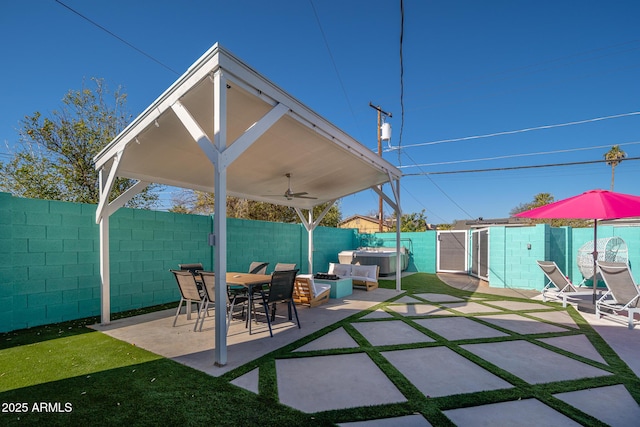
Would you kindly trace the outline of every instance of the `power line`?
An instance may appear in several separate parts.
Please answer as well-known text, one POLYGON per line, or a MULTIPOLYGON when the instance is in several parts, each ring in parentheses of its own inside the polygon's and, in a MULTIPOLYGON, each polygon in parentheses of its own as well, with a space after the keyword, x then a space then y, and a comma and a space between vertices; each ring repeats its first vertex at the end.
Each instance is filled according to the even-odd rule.
MULTIPOLYGON (((590 161, 570 162, 549 164, 535 165, 531 165, 507 167, 480 169, 452 171, 428 172, 424 172, 405 174, 402 176, 421 176, 438 175, 453 174, 470 173, 487 172, 504 171, 525 169, 540 168, 567 166, 572 166, 589 164, 604 163, 609 161, 607 160, 594 160, 590 161)), ((620 161, 621 162, 629 160, 640 160, 640 157, 633 157, 631 158, 626 158, 620 161)))
MULTIPOLYGON (((542 155, 557 154, 597 149, 610 148, 612 144, 604 145, 561 150, 541 152, 515 154, 483 158, 462 160, 443 162, 439 162, 424 164, 418 164, 403 166, 398 166, 399 168, 420 167, 436 166, 452 164, 466 163, 482 161, 499 160, 512 158, 542 155)), ((640 140, 639 141, 631 142, 616 144, 614 145, 622 146, 640 144, 640 140)))
POLYGON ((132 44, 96 22, 67 5, 59 0, 54 0, 59 4, 88 22, 115 38, 121 42, 155 62, 161 66, 177 75, 181 75, 179 73, 167 65, 132 44))
POLYGON ((314 4, 313 0, 309 0, 310 3, 319 28, 325 45, 335 72, 346 100, 349 108, 354 119, 354 121, 356 116, 355 114, 339 72, 334 58, 324 31, 314 4))
MULTIPOLYGON (((631 116, 640 115, 640 112, 631 112, 576 121, 564 123, 525 128, 517 130, 505 131, 487 134, 440 140, 428 142, 405 145, 404 148, 409 148, 455 142, 465 141, 499 136, 516 134, 539 130, 549 129, 576 125, 601 121, 618 118, 631 116)), ((384 151, 391 151, 397 149, 399 147, 391 147, 384 151)))

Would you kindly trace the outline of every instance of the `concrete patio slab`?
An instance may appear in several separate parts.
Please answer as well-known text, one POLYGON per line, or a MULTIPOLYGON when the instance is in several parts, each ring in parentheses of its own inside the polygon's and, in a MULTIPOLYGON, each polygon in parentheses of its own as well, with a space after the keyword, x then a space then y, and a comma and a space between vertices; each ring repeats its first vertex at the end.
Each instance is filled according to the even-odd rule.
POLYGON ((613 427, 626 427, 640 424, 640 407, 622 384, 611 386, 557 394, 553 396, 575 407, 601 421, 613 427))
POLYGON ((352 326, 370 342, 374 346, 379 346, 429 342, 434 342, 434 340, 416 329, 399 320, 388 320, 390 321, 370 322, 352 323, 352 326))
POLYGON ((566 427, 580 426, 580 424, 574 421, 563 414, 555 410, 535 399, 527 399, 522 400, 443 411, 446 416, 455 424, 460 427, 471 426, 469 427, 484 426, 490 427, 497 426, 529 426, 534 427, 543 426, 566 427))
POLYGON ((578 327, 572 317, 565 311, 551 311, 547 312, 537 312, 529 313, 530 316, 535 317, 540 319, 558 324, 571 328, 577 329, 578 327))
POLYGON ((502 332, 467 318, 461 317, 449 317, 445 318, 417 319, 414 322, 432 331, 446 339, 451 341, 467 339, 500 337, 509 335, 502 332))
POLYGON ((275 360, 276 364, 279 399, 282 403, 307 413, 363 406, 405 402, 406 398, 402 394, 368 356, 364 353, 275 360))
POLYGON ((403 304, 410 303, 422 303, 423 301, 417 299, 407 295, 406 295, 392 302, 395 303, 405 303, 403 304))
POLYGON ((356 289, 348 298, 341 300, 330 299, 328 303, 312 308, 302 306, 297 309, 302 327, 298 329, 294 322, 278 321, 274 326, 274 336, 270 337, 266 324, 260 323, 250 336, 243 320, 232 321, 227 336, 228 361, 225 366, 214 366, 214 351, 215 335, 213 318, 206 318, 202 332, 194 332, 195 315, 189 322, 185 316, 181 316, 175 329, 172 325, 175 309, 167 310, 116 320, 107 325, 98 324, 91 327, 115 338, 132 344, 214 376, 219 376, 255 359, 352 315, 398 295, 396 290, 379 288, 368 292, 356 289))
POLYGON ((422 293, 420 294, 413 294, 416 296, 424 299, 431 302, 456 302, 465 301, 464 299, 452 296, 446 294, 432 293, 422 293))
POLYGON ((505 370, 531 384, 535 384, 612 375, 608 372, 594 367, 543 348, 528 342, 514 341, 465 345, 461 346, 472 353, 505 370))
POLYGON ((539 321, 516 314, 502 314, 490 316, 488 315, 477 316, 477 318, 508 330, 521 334, 536 334, 545 333, 566 332, 567 329, 539 321))
POLYGON ((378 309, 362 317, 361 319, 367 319, 365 320, 374 319, 378 319, 389 318, 393 317, 392 315, 385 311, 381 309, 378 309))
POLYGON ((505 300, 503 301, 486 301, 486 303, 503 308, 509 310, 519 311, 530 310, 544 310, 549 308, 545 305, 532 302, 526 302, 505 300))
POLYGON ((245 389, 253 393, 258 394, 259 390, 259 369, 257 368, 229 382, 232 384, 245 389))
POLYGON ((540 339, 538 340, 545 343, 593 360, 605 364, 606 362, 584 334, 577 335, 540 339))
POLYGON ((443 306, 457 311, 465 314, 478 313, 501 313, 502 310, 492 307, 476 302, 470 301, 471 302, 451 303, 446 303, 442 304, 443 306))
POLYGON ((395 312, 404 316, 414 316, 437 315, 451 315, 452 313, 437 306, 429 304, 421 304, 393 305, 393 304, 388 306, 388 309, 395 311, 395 312))
POLYGON ((426 348, 381 352, 383 356, 391 363, 421 392, 428 397, 437 397, 463 393, 468 393, 489 390, 512 388, 512 385, 445 347, 426 348))
POLYGON ((293 351, 296 352, 322 350, 342 348, 354 348, 359 346, 343 328, 339 328, 293 351))
POLYGON ((416 414, 418 415, 410 415, 402 417, 386 418, 380 419, 338 424, 341 427, 428 427, 432 426, 422 415, 416 414))

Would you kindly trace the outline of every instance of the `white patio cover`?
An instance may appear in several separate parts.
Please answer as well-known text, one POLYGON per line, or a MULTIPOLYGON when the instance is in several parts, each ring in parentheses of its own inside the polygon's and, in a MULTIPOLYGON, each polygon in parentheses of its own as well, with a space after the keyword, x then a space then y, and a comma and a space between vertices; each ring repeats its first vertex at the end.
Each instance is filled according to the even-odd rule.
MULTIPOLYGON (((225 199, 229 195, 295 207, 309 233, 309 268, 312 273, 313 230, 322 218, 312 218, 311 208, 369 188, 382 196, 400 218, 400 171, 260 75, 216 43, 171 86, 106 147, 95 158, 96 169, 100 172, 100 200, 95 221, 100 224, 102 295, 101 322, 110 323, 109 239, 109 216, 150 183, 156 183, 215 193, 217 199, 225 199), (115 177, 124 177, 136 180, 137 184, 113 202, 107 202, 115 177), (306 192, 315 199, 283 197, 289 183, 285 174, 291 174, 292 192, 306 192), (392 194, 385 194, 380 187, 387 182, 392 194), (303 217, 301 209, 310 209, 308 218, 303 217)), ((224 299, 226 264, 226 221, 214 221, 216 286, 216 324, 215 363, 223 366, 227 361, 224 313, 224 299)), ((226 218, 226 208, 224 203, 215 203, 215 218, 226 218)), ((400 290, 400 266, 397 270, 397 289, 400 290)))

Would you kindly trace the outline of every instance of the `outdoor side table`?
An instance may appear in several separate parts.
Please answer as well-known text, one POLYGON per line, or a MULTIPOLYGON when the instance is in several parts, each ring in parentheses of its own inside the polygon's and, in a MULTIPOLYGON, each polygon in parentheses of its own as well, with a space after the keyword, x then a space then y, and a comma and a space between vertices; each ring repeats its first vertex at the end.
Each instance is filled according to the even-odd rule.
POLYGON ((314 278, 314 282, 323 284, 327 284, 331 286, 330 294, 330 298, 336 299, 337 298, 342 298, 346 296, 351 295, 353 291, 352 280, 349 278, 342 278, 337 280, 319 279, 314 278))

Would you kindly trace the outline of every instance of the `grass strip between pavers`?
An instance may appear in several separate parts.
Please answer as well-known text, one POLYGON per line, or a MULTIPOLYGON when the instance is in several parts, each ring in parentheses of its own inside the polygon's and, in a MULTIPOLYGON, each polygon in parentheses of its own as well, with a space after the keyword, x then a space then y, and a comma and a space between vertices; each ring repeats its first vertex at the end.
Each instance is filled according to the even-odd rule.
MULTIPOLYGON (((474 317, 483 313, 464 314, 413 294, 438 293, 466 299, 472 296, 483 297, 473 301, 490 307, 492 301, 531 301, 519 298, 475 293, 449 287, 432 274, 417 273, 402 279, 402 294, 349 317, 218 377, 213 377, 87 328, 97 321, 93 318, 8 333, 0 335, 0 402, 26 403, 30 409, 27 413, 1 413, 1 425, 158 425, 242 425, 251 424, 296 426, 331 425, 337 422, 362 421, 421 413, 432 425, 445 426, 454 424, 442 412, 452 409, 531 398, 535 398, 581 424, 597 426, 605 424, 552 396, 559 393, 623 384, 635 400, 640 403, 640 380, 572 306, 563 309, 558 303, 540 303, 540 310, 515 310, 496 308, 496 312, 516 314, 531 318, 527 313, 542 311, 566 311, 577 325, 577 330, 531 335, 519 334, 474 317), (278 403, 276 360, 281 359, 365 352, 408 400, 401 403, 334 410, 313 414, 306 414, 278 403), (432 398, 424 395, 396 368, 383 356, 381 352, 438 346, 444 346, 511 384, 512 388, 461 394, 432 398), (522 340, 611 373, 607 376, 539 384, 530 384, 464 349, 462 345, 522 340), (355 322, 384 322, 390 320, 400 320, 434 340, 430 342, 373 346, 351 324, 355 322), (416 323, 416 318, 465 317, 507 334, 503 337, 479 338, 451 341, 416 323), (582 333, 603 358, 607 365, 541 342, 540 338, 568 336, 582 333), (405 295, 451 312, 448 316, 404 316, 387 307, 405 295), (359 347, 298 352, 294 350, 342 327, 355 341, 359 347), (251 393, 228 382, 259 368, 259 394, 251 393), (389 314, 390 318, 362 319, 379 308, 389 314), (48 409, 61 408, 59 412, 39 412, 32 409, 43 402, 50 404, 48 409), (72 411, 64 412, 65 404, 71 404, 72 411)), ((380 287, 395 289, 395 282, 380 280, 380 287)), ((143 312, 139 310, 115 316, 125 317, 143 312)), ((555 324, 547 320, 536 318, 541 323, 555 324)))
MULTIPOLYGON (((402 283, 403 293, 360 313, 351 316, 281 349, 263 356, 260 363, 251 363, 252 369, 275 359, 307 357, 365 352, 408 400, 403 403, 326 411, 314 415, 338 422, 361 421, 420 413, 433 425, 453 425, 443 412, 447 410, 531 398, 535 398, 581 424, 597 426, 604 424, 598 420, 553 396, 555 394, 620 384, 624 385, 636 401, 640 402, 639 390, 640 380, 571 305, 564 309, 556 302, 540 303, 540 309, 515 310, 492 305, 492 301, 532 301, 520 298, 473 293, 452 288, 440 281, 435 275, 417 274, 404 278, 402 283), (433 398, 425 396, 380 353, 388 351, 430 347, 445 346, 470 361, 511 384, 513 388, 477 392, 433 398), (531 384, 464 349, 461 345, 483 343, 517 341, 529 342, 548 350, 611 373, 607 376, 539 384, 531 384), (578 327, 565 330, 530 335, 517 333, 474 317, 480 315, 490 316, 496 313, 460 313, 439 303, 426 300, 414 294, 428 293, 444 293, 466 299, 473 295, 483 297, 475 302, 493 308, 500 314, 517 314, 545 324, 557 325, 551 321, 534 317, 537 312, 566 311, 578 327), (392 320, 400 320, 436 341, 430 342, 377 346, 372 346, 351 324, 355 322, 383 322, 392 320), (417 318, 454 317, 466 317, 507 334, 503 337, 465 339, 453 342, 414 322, 417 318), (542 338, 569 336, 583 334, 606 361, 607 365, 539 341, 542 338), (353 348, 318 350, 303 352, 293 352, 298 348, 341 327, 352 337, 359 347, 353 348), (405 295, 449 311, 452 315, 440 316, 404 316, 387 307, 405 295), (390 314, 390 318, 362 319, 368 314, 380 309, 390 314)), ((240 368, 224 375, 229 380, 239 376, 248 370, 240 368)), ((381 287, 394 289, 396 283, 381 281, 381 287)))

